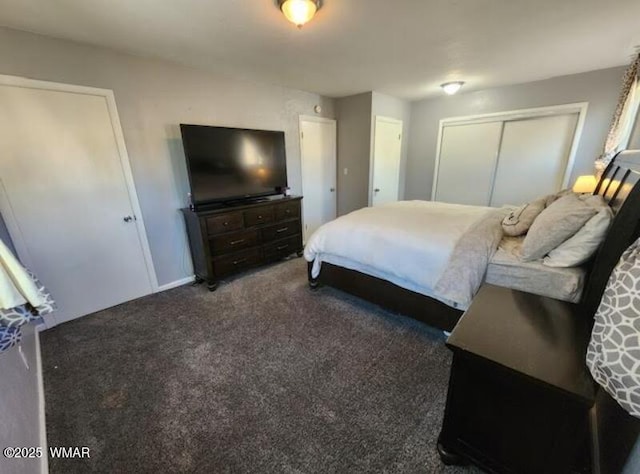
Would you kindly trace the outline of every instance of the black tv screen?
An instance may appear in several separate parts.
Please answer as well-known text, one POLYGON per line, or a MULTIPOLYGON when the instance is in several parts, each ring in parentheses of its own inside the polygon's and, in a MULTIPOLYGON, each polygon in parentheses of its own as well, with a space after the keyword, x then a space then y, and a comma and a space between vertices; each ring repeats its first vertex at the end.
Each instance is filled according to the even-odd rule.
POLYGON ((278 194, 282 188, 287 186, 286 162, 284 132, 181 124, 181 131, 189 176, 192 202, 195 206, 217 202, 259 197, 278 194))

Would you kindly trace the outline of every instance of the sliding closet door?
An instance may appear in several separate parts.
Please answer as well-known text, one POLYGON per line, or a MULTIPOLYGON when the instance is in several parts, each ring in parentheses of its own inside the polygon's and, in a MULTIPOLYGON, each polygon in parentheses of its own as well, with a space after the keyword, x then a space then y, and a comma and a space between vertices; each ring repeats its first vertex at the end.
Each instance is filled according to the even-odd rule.
POLYGON ((578 114, 565 114, 504 122, 504 129, 490 204, 496 208, 506 204, 522 204, 542 195, 556 192, 561 189, 578 119, 578 114))
POLYGON ((451 203, 478 205, 489 205, 491 194, 491 186, 494 177, 497 154, 499 147, 502 131, 503 122, 483 123, 445 126, 442 132, 440 154, 436 171, 435 190, 433 194, 434 200, 451 203))

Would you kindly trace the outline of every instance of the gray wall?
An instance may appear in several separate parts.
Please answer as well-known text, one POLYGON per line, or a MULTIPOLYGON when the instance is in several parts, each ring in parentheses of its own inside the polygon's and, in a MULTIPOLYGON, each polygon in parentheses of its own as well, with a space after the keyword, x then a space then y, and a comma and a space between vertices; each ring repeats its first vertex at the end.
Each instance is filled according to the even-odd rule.
POLYGON ((430 199, 434 168, 439 120, 449 117, 471 115, 578 102, 589 102, 589 108, 572 175, 572 181, 579 175, 591 173, 593 169, 593 162, 601 152, 617 101, 623 74, 625 67, 620 67, 523 84, 503 87, 413 102, 412 106, 409 142, 409 153, 406 171, 406 199, 430 199))
POLYGON ((640 149, 640 112, 639 112, 636 118, 634 129, 632 132, 629 145, 628 148, 631 149, 640 149))
POLYGON ((338 126, 338 214, 341 215, 368 206, 369 196, 370 168, 373 150, 373 134, 376 115, 398 119, 403 121, 403 135, 400 170, 399 199, 403 199, 405 184, 405 168, 408 157, 408 151, 411 109, 411 103, 394 97, 376 92, 369 92, 337 99, 335 105, 338 126), (349 170, 348 175, 344 175, 345 167, 349 170))
POLYGON ((13 243, 6 227, 6 225, 3 219, 2 215, 0 215, 0 240, 2 240, 9 248, 15 255, 15 247, 14 249, 13 243))
POLYGON ((269 85, 245 81, 192 69, 168 62, 142 58, 105 49, 4 28, 0 28, 0 74, 15 75, 44 80, 110 89, 114 91, 147 231, 155 268, 161 286, 192 274, 183 223, 177 210, 186 204, 187 183, 186 172, 178 124, 182 122, 283 130, 286 134, 287 158, 289 184, 294 193, 301 193, 301 169, 298 132, 298 115, 303 114, 313 115, 313 106, 321 103, 324 116, 333 118, 334 101, 310 93, 269 85))
POLYGON ((338 192, 338 216, 368 206, 369 168, 371 132, 372 96, 371 92, 337 99, 335 103, 337 122, 338 174, 337 178, 338 192), (344 168, 348 168, 348 174, 344 175, 344 168))
POLYGON ((408 158, 408 152, 410 131, 411 113, 411 102, 383 94, 374 91, 372 98, 372 131, 376 115, 398 119, 403 121, 403 132, 400 171, 399 188, 399 199, 404 199, 405 195, 406 169, 406 165, 408 158))
MULTIPOLYGON (((0 391, 0 447, 45 447, 41 440, 41 426, 44 426, 43 420, 40 420, 39 405, 38 369, 36 361, 36 339, 33 325, 23 327, 22 349, 29 366, 28 370, 24 364, 16 346, 7 352, 0 354, 0 373, 2 377, 2 385, 0 391)), ((10 459, 0 456, 0 471, 4 474, 29 474, 41 472, 41 463, 47 459, 10 459)))

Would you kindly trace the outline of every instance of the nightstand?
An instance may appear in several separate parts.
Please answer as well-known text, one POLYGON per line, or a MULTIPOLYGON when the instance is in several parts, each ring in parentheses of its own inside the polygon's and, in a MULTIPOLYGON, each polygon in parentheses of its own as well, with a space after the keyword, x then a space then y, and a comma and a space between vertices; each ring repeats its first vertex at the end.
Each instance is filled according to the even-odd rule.
POLYGON ((595 385, 584 362, 592 323, 591 318, 581 315, 577 305, 518 291, 485 284, 480 290, 447 341, 447 346, 454 351, 444 421, 438 444, 439 455, 446 464, 473 463, 490 472, 499 473, 565 473, 590 471, 589 412, 595 397, 595 385))

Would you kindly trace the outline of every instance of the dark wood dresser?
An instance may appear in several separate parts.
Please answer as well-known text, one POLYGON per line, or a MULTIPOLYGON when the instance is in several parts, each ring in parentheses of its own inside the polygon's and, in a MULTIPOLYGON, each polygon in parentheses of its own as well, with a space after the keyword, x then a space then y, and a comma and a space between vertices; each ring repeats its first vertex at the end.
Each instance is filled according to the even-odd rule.
POLYGON ((585 364, 585 355, 590 335, 591 321, 581 313, 577 305, 518 291, 485 284, 480 290, 447 341, 447 346, 454 352, 444 420, 437 448, 443 461, 448 464, 471 462, 492 473, 559 474, 590 472, 589 414, 595 398, 595 384, 585 364))
POLYGON ((295 253, 302 255, 301 197, 278 197, 261 202, 221 207, 216 209, 193 211, 189 209, 182 209, 185 219, 196 281, 206 281, 210 290, 215 290, 220 280, 228 276, 254 267, 281 259, 295 253))

